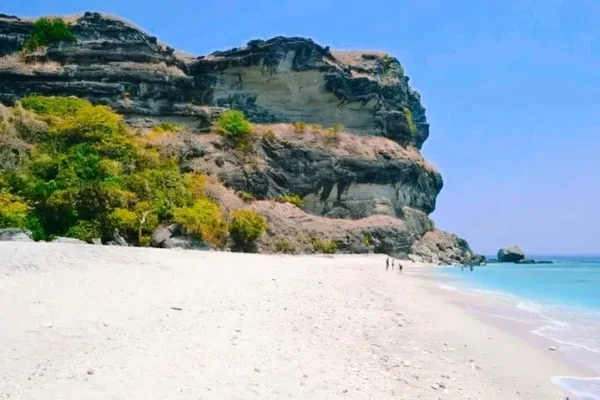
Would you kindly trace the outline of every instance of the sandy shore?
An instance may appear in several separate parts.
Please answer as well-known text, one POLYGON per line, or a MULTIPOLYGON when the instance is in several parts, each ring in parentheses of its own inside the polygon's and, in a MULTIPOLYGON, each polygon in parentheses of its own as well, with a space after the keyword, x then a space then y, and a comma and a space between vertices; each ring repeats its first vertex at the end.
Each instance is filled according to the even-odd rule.
POLYGON ((0 398, 21 399, 486 399, 564 399, 549 377, 571 373, 555 353, 532 345, 506 331, 481 322, 419 278, 384 271, 384 256, 351 257, 275 256, 50 244, 0 243, 0 398))

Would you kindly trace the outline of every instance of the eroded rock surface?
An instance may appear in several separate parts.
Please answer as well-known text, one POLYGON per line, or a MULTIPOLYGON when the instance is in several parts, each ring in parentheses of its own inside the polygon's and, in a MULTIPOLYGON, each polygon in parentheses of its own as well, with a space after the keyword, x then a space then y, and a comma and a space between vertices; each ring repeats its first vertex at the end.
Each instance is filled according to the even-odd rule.
POLYGON ((304 210, 313 214, 336 218, 358 219, 374 215, 402 216, 402 208, 408 207, 430 214, 435 208, 435 200, 443 185, 440 173, 425 162, 416 151, 408 152, 394 142, 359 137, 345 133, 340 134, 339 142, 328 146, 320 136, 307 132, 302 137, 286 136, 286 126, 275 126, 278 136, 274 139, 260 139, 256 141, 254 153, 250 156, 234 151, 222 144, 218 136, 190 137, 178 145, 178 155, 184 159, 183 166, 198 172, 213 174, 235 190, 249 192, 261 199, 276 198, 283 194, 297 194, 305 201, 304 210), (363 152, 357 151, 353 146, 362 146, 363 152), (372 150, 374 154, 364 153, 364 148, 372 150))
POLYGON ((0 16, 0 101, 11 104, 27 94, 74 95, 87 98, 97 103, 107 104, 137 123, 143 123, 143 117, 186 117, 188 123, 197 128, 206 128, 223 107, 235 107, 244 111, 254 122, 281 122, 302 121, 329 126, 339 123, 356 133, 386 136, 400 143, 420 147, 430 132, 418 93, 411 88, 397 59, 376 53, 334 52, 308 39, 279 37, 265 41, 251 41, 248 46, 197 58, 182 55, 128 22, 96 13, 86 13, 68 20, 77 41, 51 44, 47 49, 29 54, 19 52, 31 29, 32 21, 0 16))
POLYGON ((456 235, 436 229, 426 233, 416 242, 412 246, 410 253, 420 257, 422 261, 432 263, 451 264, 464 262, 481 261, 481 256, 475 255, 466 241, 456 235))

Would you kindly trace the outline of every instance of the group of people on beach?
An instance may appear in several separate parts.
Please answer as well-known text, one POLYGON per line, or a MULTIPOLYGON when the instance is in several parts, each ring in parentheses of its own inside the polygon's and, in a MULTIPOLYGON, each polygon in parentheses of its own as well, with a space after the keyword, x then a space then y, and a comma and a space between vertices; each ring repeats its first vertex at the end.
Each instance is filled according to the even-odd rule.
MULTIPOLYGON (((390 265, 390 260, 389 256, 386 260, 386 271, 389 271, 390 265)), ((398 272, 401 273, 402 273, 403 269, 403 267, 399 260, 398 263, 398 272)), ((392 257, 391 262, 391 266, 393 272, 394 269, 394 260, 392 257)))

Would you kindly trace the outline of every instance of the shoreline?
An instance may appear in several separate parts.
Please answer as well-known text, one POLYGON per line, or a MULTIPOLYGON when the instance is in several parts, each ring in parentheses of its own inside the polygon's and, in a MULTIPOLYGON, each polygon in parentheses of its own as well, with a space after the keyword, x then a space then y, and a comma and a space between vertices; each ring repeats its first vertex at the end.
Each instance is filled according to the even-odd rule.
MULTIPOLYGON (((533 347, 542 351, 550 351, 555 359, 568 366, 571 371, 569 375, 556 375, 549 377, 552 382, 574 398, 583 398, 591 400, 600 399, 600 372, 577 358, 567 353, 583 349, 596 353, 577 343, 565 342, 542 334, 541 331, 553 324, 561 321, 550 319, 542 314, 540 310, 532 309, 528 306, 535 304, 530 300, 502 292, 495 292, 470 286, 465 282, 459 281, 459 287, 454 286, 457 282, 444 283, 443 279, 430 269, 415 268, 414 272, 416 277, 425 281, 428 289, 447 297, 449 301, 465 310, 468 314, 485 324, 502 330, 523 339, 533 347), (573 386, 569 381, 582 383, 583 388, 587 384, 596 387, 598 381, 598 392, 591 393, 573 386)), ((434 265, 432 268, 449 268, 434 265)))
POLYGON ((170 399, 209 398, 232 398, 431 399, 566 399, 560 389, 549 381, 551 376, 572 375, 573 370, 558 359, 555 352, 543 351, 513 334, 480 321, 421 278, 410 276, 419 264, 404 262, 406 272, 385 271, 385 256, 291 256, 121 248, 117 247, 3 242, 0 246, 4 261, 0 267, 0 290, 4 295, 0 311, 0 357, 0 397, 48 399, 65 398, 103 399, 108 398, 153 398, 170 399))

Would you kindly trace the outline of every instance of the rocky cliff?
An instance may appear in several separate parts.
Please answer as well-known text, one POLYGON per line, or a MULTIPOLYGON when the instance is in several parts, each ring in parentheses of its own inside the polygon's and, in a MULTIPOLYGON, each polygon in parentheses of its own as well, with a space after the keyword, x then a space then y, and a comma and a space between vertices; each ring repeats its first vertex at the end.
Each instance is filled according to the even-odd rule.
POLYGON ((9 105, 30 94, 79 96, 114 108, 141 132, 163 120, 185 124, 193 133, 170 139, 169 151, 179 158, 182 168, 212 175, 229 188, 224 198, 242 207, 234 192, 247 192, 261 200, 251 205, 269 218, 271 228, 263 243, 264 250, 276 250, 277 239, 295 237, 297 251, 307 251, 309 241, 321 236, 336 241, 342 250, 352 252, 374 251, 400 255, 416 254, 428 261, 451 262, 469 260, 473 254, 466 242, 454 236, 436 232, 428 216, 435 208, 435 200, 443 185, 441 176, 418 152, 429 135, 429 128, 419 94, 413 90, 398 60, 383 53, 333 51, 308 39, 279 37, 269 40, 253 40, 243 47, 196 58, 177 52, 128 22, 96 12, 64 19, 77 39, 73 42, 58 42, 31 53, 20 50, 31 32, 33 21, 0 15, 0 101, 9 105), (240 109, 255 125, 257 137, 250 155, 230 149, 218 136, 209 134, 213 119, 227 108, 240 109), (296 194, 304 200, 303 210, 271 201, 284 194, 296 194), (329 140, 326 128, 336 126, 334 140, 329 140), (303 129, 295 129, 289 124, 300 121, 303 129))

